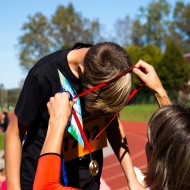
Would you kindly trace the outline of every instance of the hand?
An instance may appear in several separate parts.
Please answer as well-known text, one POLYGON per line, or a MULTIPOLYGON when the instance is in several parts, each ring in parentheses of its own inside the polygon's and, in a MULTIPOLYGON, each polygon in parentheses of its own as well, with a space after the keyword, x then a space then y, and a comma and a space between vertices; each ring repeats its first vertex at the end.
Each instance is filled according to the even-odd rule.
POLYGON ((131 185, 130 183, 128 186, 129 190, 146 190, 146 188, 137 181, 135 182, 131 185))
POLYGON ((144 83, 144 84, 154 92, 156 93, 160 91, 160 89, 164 89, 163 88, 162 84, 153 66, 141 60, 139 60, 135 66, 136 68, 133 69, 133 73, 137 75, 144 83))
POLYGON ((48 109, 50 116, 51 119, 53 120, 60 121, 62 119, 66 119, 67 122, 69 118, 70 117, 72 108, 74 103, 77 101, 75 100, 70 101, 70 94, 68 92, 64 92, 62 93, 58 93, 53 97, 51 97, 49 102, 47 104, 48 109))
POLYGON ((167 94, 167 93, 163 87, 161 82, 155 70, 154 71, 154 67, 145 62, 141 60, 139 60, 137 64, 134 66, 137 67, 133 69, 133 73, 137 75, 148 88, 153 91, 156 97, 157 101, 159 105, 159 107, 161 107, 165 105, 171 105, 172 103, 170 99, 167 94))

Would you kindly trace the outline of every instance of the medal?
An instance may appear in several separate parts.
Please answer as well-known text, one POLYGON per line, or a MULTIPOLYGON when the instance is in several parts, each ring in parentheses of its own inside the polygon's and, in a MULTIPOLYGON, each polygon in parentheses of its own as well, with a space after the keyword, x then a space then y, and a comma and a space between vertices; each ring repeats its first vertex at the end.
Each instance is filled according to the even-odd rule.
POLYGON ((92 159, 92 155, 90 154, 91 163, 90 161, 89 166, 89 171, 92 176, 96 176, 98 174, 99 170, 99 166, 97 161, 92 159))
POLYGON ((98 174, 99 170, 99 166, 97 161, 96 160, 92 160, 91 158, 91 161, 89 165, 89 171, 92 176, 96 176, 98 174))
POLYGON ((79 129, 83 138, 85 144, 90 154, 90 161, 91 159, 89 166, 89 171, 92 176, 96 176, 98 174, 99 170, 99 166, 97 162, 98 161, 93 160, 92 158, 91 151, 92 153, 90 145, 83 130, 83 129, 79 120, 74 109, 72 109, 72 112, 74 116, 79 129))

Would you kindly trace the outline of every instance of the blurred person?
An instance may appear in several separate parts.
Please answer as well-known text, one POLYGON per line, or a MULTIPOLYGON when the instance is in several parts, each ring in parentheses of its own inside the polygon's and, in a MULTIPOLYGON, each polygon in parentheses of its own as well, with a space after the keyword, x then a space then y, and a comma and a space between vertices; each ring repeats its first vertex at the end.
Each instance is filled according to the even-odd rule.
POLYGON ((7 190, 6 183, 5 169, 3 168, 1 169, 0 170, 0 190, 7 190))
POLYGON ((0 121, 0 125, 3 132, 5 132, 7 129, 9 121, 8 114, 6 111, 3 111, 1 115, 0 121))

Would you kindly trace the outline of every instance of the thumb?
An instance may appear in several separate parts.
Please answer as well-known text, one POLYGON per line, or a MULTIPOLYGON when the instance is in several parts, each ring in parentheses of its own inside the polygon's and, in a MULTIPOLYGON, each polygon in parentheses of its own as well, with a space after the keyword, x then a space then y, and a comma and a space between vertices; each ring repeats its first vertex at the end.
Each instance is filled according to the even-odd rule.
POLYGON ((70 101, 72 106, 78 101, 76 99, 72 99, 74 100, 70 101))

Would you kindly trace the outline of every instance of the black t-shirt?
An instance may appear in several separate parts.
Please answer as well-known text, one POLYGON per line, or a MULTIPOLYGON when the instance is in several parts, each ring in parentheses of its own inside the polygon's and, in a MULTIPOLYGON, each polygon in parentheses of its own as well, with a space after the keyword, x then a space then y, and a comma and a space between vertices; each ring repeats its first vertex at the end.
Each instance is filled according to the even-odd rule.
MULTIPOLYGON (((30 71, 26 79, 18 101, 15 109, 15 113, 17 117, 19 122, 27 126, 27 137, 23 146, 22 156, 21 171, 21 190, 32 190, 32 187, 35 175, 38 160, 45 138, 47 131, 49 116, 47 107, 47 103, 51 97, 61 90, 61 85, 57 68, 62 73, 69 82, 73 89, 78 93, 80 93, 82 89, 82 86, 79 79, 75 77, 70 68, 67 59, 67 55, 71 49, 66 49, 64 50, 60 50, 46 56, 39 60, 30 71)), ((101 171, 103 159, 102 150, 100 150, 93 153, 93 157, 99 162, 100 167, 100 171, 98 176, 94 177, 89 174, 88 169, 88 165, 90 161, 89 155, 85 156, 81 159, 76 159, 66 162, 65 164, 69 185, 70 186, 78 188, 95 190, 99 188, 101 171)), ((88 44, 76 44, 72 49, 75 49, 85 47, 92 47, 88 44)))

